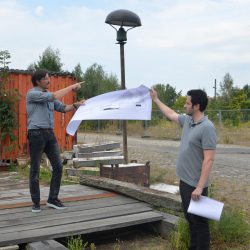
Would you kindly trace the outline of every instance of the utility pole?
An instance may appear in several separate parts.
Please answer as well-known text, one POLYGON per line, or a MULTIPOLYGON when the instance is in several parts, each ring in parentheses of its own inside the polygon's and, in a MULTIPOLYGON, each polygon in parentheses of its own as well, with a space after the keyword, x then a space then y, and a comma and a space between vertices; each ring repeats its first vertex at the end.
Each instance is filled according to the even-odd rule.
POLYGON ((217 90, 217 87, 216 78, 214 82, 214 88, 213 86, 214 90, 214 97, 216 101, 217 90))

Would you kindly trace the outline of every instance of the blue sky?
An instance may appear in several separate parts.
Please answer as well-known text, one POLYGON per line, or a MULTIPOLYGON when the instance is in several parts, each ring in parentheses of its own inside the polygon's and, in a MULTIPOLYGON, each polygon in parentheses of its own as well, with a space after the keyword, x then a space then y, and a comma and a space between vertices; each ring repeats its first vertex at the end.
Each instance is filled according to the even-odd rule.
POLYGON ((8 50, 11 54, 11 68, 26 69, 29 64, 37 60, 44 50, 49 46, 60 51, 64 70, 71 71, 79 62, 83 70, 95 63, 101 64, 106 72, 116 74, 120 80, 120 60, 119 47, 116 43, 116 35, 114 29, 105 23, 106 16, 112 11, 119 9, 127 9, 133 11, 141 18, 142 26, 129 31, 127 35, 128 39, 125 49, 126 87, 131 88, 144 84, 149 87, 158 83, 169 84, 185 94, 188 89, 195 88, 205 88, 209 95, 213 95, 214 78, 219 83, 228 71, 234 79, 234 85, 241 87, 250 83, 250 0, 108 0, 23 0, 0 0, 0 21, 1 25, 0 50, 8 50))

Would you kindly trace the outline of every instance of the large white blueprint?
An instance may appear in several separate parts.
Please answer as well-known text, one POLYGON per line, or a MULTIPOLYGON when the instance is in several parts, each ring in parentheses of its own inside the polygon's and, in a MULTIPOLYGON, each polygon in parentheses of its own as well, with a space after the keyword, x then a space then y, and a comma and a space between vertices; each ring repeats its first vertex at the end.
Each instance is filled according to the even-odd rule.
POLYGON ((191 199, 189 207, 187 212, 193 214, 208 218, 209 219, 211 219, 219 221, 221 214, 223 209, 224 203, 217 201, 208 197, 203 196, 202 195, 198 201, 195 201, 191 199))
POLYGON ((74 115, 70 121, 66 129, 67 133, 71 135, 74 135, 78 128, 82 120, 151 120, 152 102, 149 89, 143 85, 139 86, 141 87, 125 90, 120 90, 107 93, 88 99, 85 104, 78 108, 74 115))

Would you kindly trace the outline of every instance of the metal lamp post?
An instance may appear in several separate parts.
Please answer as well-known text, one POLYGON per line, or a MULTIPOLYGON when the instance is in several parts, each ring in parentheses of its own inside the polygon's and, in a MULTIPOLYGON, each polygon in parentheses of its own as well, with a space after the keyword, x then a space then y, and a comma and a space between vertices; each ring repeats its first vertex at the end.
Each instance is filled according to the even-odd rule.
MULTIPOLYGON (((120 54, 121 76, 121 87, 122 89, 126 89, 125 82, 125 68, 124 47, 125 42, 126 44, 127 38, 127 31, 131 29, 136 27, 141 26, 141 21, 138 15, 128 10, 121 9, 111 12, 106 18, 105 23, 109 24, 110 25, 116 30, 117 34, 117 44, 120 44, 120 54), (114 25, 121 26, 119 27, 121 28, 117 29, 112 25, 114 25), (131 27, 126 30, 122 27, 131 27)), ((125 162, 128 163, 128 159, 127 140, 127 121, 124 120, 122 123, 123 141, 123 150, 125 162)))

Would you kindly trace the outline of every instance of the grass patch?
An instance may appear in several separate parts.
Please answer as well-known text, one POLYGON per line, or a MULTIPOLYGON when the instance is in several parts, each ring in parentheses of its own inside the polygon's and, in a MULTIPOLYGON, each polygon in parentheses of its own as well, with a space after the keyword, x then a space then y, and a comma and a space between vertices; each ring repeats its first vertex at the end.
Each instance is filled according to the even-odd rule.
POLYGON ((84 243, 80 235, 78 236, 72 236, 68 238, 67 247, 68 249, 73 250, 85 250, 88 244, 88 242, 86 242, 84 243))
POLYGON ((150 184, 159 183, 165 183, 171 185, 176 185, 176 183, 180 183, 179 182, 176 175, 176 170, 171 168, 164 168, 157 166, 153 166, 155 167, 151 167, 150 172, 150 184))
MULTIPOLYGON (((211 247, 212 250, 234 249, 236 250, 245 249, 249 249, 250 241, 249 237, 250 233, 250 228, 249 219, 246 213, 245 213, 240 210, 235 210, 231 211, 224 211, 219 222, 214 221, 210 221, 210 226, 211 238, 212 242, 211 247)), ((189 232, 188 223, 184 219, 180 219, 175 230, 171 233, 170 237, 170 241, 173 249, 180 250, 187 250, 189 245, 189 232)))
MULTIPOLYGON (((128 136, 138 136, 140 137, 146 134, 152 138, 159 139, 180 140, 181 136, 181 130, 178 125, 165 119, 155 120, 148 123, 146 131, 141 121, 129 121, 127 125, 127 132, 128 136)), ((242 122, 236 126, 230 126, 226 123, 218 124, 215 123, 218 135, 218 143, 231 144, 250 146, 250 121, 246 122, 242 122)), ((98 132, 108 134, 116 134, 118 129, 117 124, 112 122, 105 126, 105 128, 99 129, 98 132)), ((89 130, 81 127, 81 132, 95 132, 98 130, 93 129, 94 130, 89 130)))
POLYGON ((48 168, 43 168, 45 167, 41 168, 40 167, 40 171, 39 180, 42 182, 40 183, 49 184, 52 176, 51 170, 48 168))
POLYGON ((170 235, 170 242, 173 249, 180 250, 188 250, 190 236, 189 238, 189 229, 187 221, 184 219, 179 219, 176 230, 172 231, 170 235))
MULTIPOLYGON (((9 171, 12 172, 17 172, 17 174, 14 178, 18 180, 23 179, 27 179, 29 178, 29 174, 30 168, 28 164, 26 165, 22 165, 18 166, 13 164, 14 165, 10 165, 9 171)), ((49 185, 51 180, 52 174, 51 170, 47 167, 41 166, 40 169, 39 179, 40 183, 45 185, 49 185)), ((63 170, 62 180, 61 181, 61 185, 67 185, 78 184, 79 182, 79 178, 76 178, 78 179, 68 176, 67 177, 66 171, 63 170)))
POLYGON ((212 222, 210 224, 212 236, 214 240, 213 240, 216 244, 216 242, 231 243, 242 245, 250 244, 250 237, 249 239, 250 232, 250 228, 249 219, 245 212, 242 211, 237 209, 238 210, 228 211, 224 211, 219 222, 210 221, 212 222))
POLYGON ((155 167, 151 168, 150 178, 150 182, 151 184, 154 183, 164 182, 165 180, 165 176, 167 176, 167 171, 168 173, 167 169, 158 167, 155 167))

